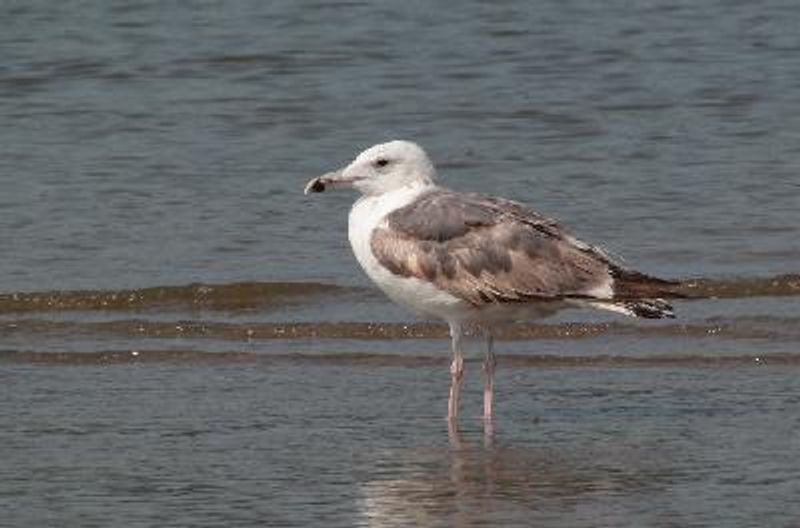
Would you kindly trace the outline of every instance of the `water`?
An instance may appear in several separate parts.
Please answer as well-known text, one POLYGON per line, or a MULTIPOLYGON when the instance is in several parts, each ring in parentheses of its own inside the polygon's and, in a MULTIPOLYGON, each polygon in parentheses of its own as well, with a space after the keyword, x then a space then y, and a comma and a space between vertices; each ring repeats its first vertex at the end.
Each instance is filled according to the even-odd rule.
POLYGON ((0 8, 0 393, 0 526, 131 526, 516 526, 793 526, 800 517, 796 375, 800 364, 800 177, 797 172, 800 94, 800 10, 792 3, 773 0, 758 5, 744 2, 474 2, 448 7, 424 3, 164 2, 5 2, 0 8), (395 308, 372 288, 355 265, 344 235, 350 194, 304 197, 301 188, 312 177, 342 165, 362 148, 398 136, 424 144, 448 187, 511 196, 565 222, 582 237, 620 254, 636 269, 688 281, 676 320, 643 323, 601 314, 567 311, 547 321, 504 328, 499 353, 497 432, 490 443, 481 434, 479 363, 469 361, 462 433, 453 439, 444 425, 448 354, 444 328, 395 308))

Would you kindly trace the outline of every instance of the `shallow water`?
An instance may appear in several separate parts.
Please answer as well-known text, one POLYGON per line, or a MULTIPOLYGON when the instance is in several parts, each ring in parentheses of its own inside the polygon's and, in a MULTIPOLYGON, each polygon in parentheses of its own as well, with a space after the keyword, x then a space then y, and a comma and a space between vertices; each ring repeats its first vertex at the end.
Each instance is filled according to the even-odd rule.
POLYGON ((797 471, 797 366, 709 368, 683 365, 654 368, 517 368, 500 374, 500 417, 494 441, 487 443, 481 433, 477 384, 468 382, 462 433, 450 440, 441 414, 447 369, 421 366, 295 362, 272 363, 227 361, 222 363, 172 362, 107 366, 101 362, 67 367, 18 364, 3 367, 3 450, 9 454, 2 465, 5 520, 12 526, 70 525, 99 526, 120 518, 128 525, 407 526, 483 526, 487 525, 630 526, 790 526, 796 521, 797 471))
POLYGON ((75 5, 36 1, 0 5, 0 374, 0 526, 253 526, 793 526, 800 517, 800 456, 795 379, 800 371, 800 177, 798 173, 800 117, 800 11, 791 2, 722 2, 474 2, 461 5, 261 2, 172 4, 116 1, 75 5), (444 422, 448 359, 445 327, 420 320, 385 300, 358 271, 344 235, 350 194, 301 195, 307 179, 346 163, 359 149, 393 137, 413 138, 428 149, 446 186, 510 196, 564 221, 581 237, 623 255, 630 266, 685 282, 675 321, 640 322, 600 313, 566 311, 551 319, 501 329, 495 437, 484 438, 480 421, 480 344, 471 342, 462 433, 450 437, 444 422))

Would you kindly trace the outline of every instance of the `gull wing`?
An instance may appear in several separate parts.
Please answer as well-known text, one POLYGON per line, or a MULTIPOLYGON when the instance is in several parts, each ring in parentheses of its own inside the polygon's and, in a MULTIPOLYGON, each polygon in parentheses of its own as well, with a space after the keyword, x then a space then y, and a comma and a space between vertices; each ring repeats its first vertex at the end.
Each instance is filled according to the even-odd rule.
POLYGON ((379 262, 394 274, 424 280, 475 306, 493 304, 569 298, 604 301, 659 296, 670 283, 628 270, 615 263, 600 249, 577 240, 555 221, 537 213, 516 202, 473 193, 460 193, 438 188, 421 196, 410 204, 390 213, 372 233, 371 248, 379 262))

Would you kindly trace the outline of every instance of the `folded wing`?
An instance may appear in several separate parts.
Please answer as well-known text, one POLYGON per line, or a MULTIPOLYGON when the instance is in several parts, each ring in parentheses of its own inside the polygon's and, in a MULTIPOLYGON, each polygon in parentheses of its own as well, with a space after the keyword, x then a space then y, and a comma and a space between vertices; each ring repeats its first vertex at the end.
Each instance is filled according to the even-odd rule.
POLYGON ((571 236, 558 223, 515 202, 478 194, 464 194, 436 188, 412 203, 389 214, 384 222, 373 233, 370 245, 378 261, 395 274, 425 280, 475 306, 497 303, 515 303, 536 300, 552 300, 568 298, 608 301, 662 296, 672 284, 626 269, 612 261, 604 252, 571 236))

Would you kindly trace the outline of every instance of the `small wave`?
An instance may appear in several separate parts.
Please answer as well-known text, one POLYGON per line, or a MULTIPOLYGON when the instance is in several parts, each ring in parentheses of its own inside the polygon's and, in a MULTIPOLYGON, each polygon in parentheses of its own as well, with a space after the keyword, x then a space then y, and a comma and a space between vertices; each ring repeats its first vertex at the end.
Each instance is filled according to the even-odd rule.
MULTIPOLYGON (((72 311, 176 310, 185 309, 195 310, 232 311, 263 309, 288 303, 315 300, 322 295, 363 292, 361 288, 314 282, 235 282, 223 284, 194 283, 186 285, 149 287, 137 289, 75 290, 6 293, 0 295, 0 314, 72 311)), ((702 278, 689 279, 681 282, 678 293, 690 299, 735 298, 766 296, 791 296, 800 295, 800 274, 787 274, 764 278, 748 278, 725 280, 702 278)))
POLYGON ((689 279, 681 282, 680 292, 688 298, 739 298, 773 296, 795 296, 800 295, 800 274, 786 274, 771 277, 759 278, 745 278, 725 280, 704 278, 689 279))
MULTIPOLYGON (((444 367, 450 362, 446 355, 434 356, 417 356, 365 353, 301 354, 260 354, 253 352, 208 352, 189 349, 167 349, 88 352, 45 352, 8 350, 0 351, 0 361, 10 363, 64 365, 100 365, 158 363, 198 364, 233 363, 249 363, 328 366, 367 367, 400 367, 409 368, 444 367)), ((632 356, 599 355, 577 356, 504 354, 499 358, 505 368, 718 368, 725 367, 800 366, 800 354, 772 353, 716 356, 708 355, 678 355, 632 356)), ((479 362, 479 359, 467 359, 468 363, 479 362)))
POLYGON ((135 289, 101 290, 72 290, 41 292, 27 292, 0 294, 0 314, 11 313, 64 311, 174 309, 243 310, 267 307, 297 299, 341 292, 353 289, 329 284, 310 282, 237 282, 224 284, 211 284, 197 283, 181 286, 164 286, 135 289))
MULTIPOLYGON (((61 337, 95 335, 109 335, 136 338, 156 338, 161 339, 182 338, 228 340, 235 341, 287 339, 338 339, 361 340, 412 339, 444 339, 449 335, 446 325, 433 323, 385 323, 335 322, 235 323, 185 320, 179 321, 121 320, 97 322, 55 321, 36 319, 27 319, 0 323, 0 336, 21 335, 55 335, 61 337)), ((581 339, 602 336, 678 337, 701 338, 793 340, 799 339, 800 320, 778 317, 773 321, 763 317, 755 321, 716 318, 700 323, 679 323, 652 325, 616 322, 542 324, 527 323, 513 324, 496 327, 495 336, 502 340, 555 339, 581 339)))

